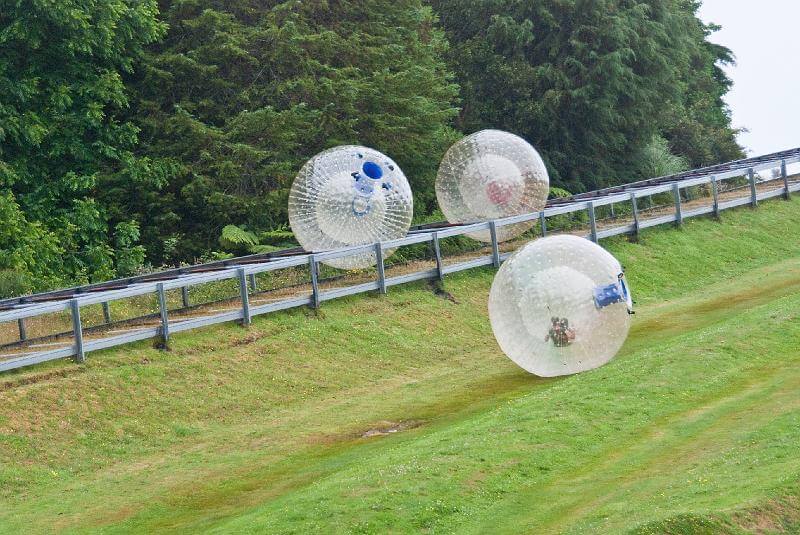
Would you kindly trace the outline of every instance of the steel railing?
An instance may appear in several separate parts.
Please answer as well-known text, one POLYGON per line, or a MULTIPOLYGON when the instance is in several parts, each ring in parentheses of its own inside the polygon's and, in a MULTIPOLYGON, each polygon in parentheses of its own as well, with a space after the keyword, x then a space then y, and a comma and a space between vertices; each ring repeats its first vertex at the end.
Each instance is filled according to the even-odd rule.
POLYGON ((2 302, 5 310, 0 311, 0 323, 18 322, 22 339, 25 319, 66 311, 71 316, 71 342, 67 346, 15 355, 0 361, 0 371, 6 371, 57 359, 73 357, 79 362, 84 362, 86 353, 152 338, 161 339, 166 345, 171 334, 228 321, 240 321, 247 326, 255 316, 302 306, 319 307, 323 302, 345 296, 375 291, 385 294, 390 287, 415 281, 441 278, 448 274, 484 266, 499 266, 512 252, 501 252, 497 237, 497 228, 522 223, 538 223, 541 235, 548 234, 548 217, 585 212, 588 217, 588 238, 594 241, 622 234, 638 234, 641 229, 669 223, 681 224, 684 219, 709 214, 718 215, 720 211, 744 205, 757 206, 759 201, 777 197, 789 198, 792 193, 800 190, 800 182, 789 177, 788 166, 800 163, 800 149, 753 159, 747 167, 738 162, 668 180, 649 181, 607 191, 602 195, 553 204, 540 211, 490 221, 413 230, 405 238, 329 251, 309 253, 294 251, 287 257, 248 257, 226 264, 214 264, 213 268, 194 271, 189 268, 127 280, 62 291, 69 298, 59 298, 59 291, 2 302), (108 302, 155 293, 158 302, 157 325, 135 328, 121 334, 94 339, 85 339, 81 308, 101 304, 108 319, 108 302), (165 295, 167 291, 181 289, 185 299, 187 287, 224 280, 238 280, 238 305, 235 309, 202 316, 171 320, 165 295), (251 303, 248 288, 256 274, 308 266, 310 276, 308 292, 261 304, 251 303), (378 261, 375 280, 329 289, 320 288, 319 262, 372 252, 378 261), (424 243, 430 244, 434 252, 436 268, 389 276, 384 264, 385 251, 424 243), (439 240, 487 230, 492 239, 490 254, 447 265, 443 262, 439 240), (628 202, 631 207, 631 219, 610 228, 599 228, 596 209, 628 202), (638 205, 639 199, 661 194, 671 194, 672 204, 668 213, 645 218, 638 205), (710 204, 694 208, 682 199, 690 187, 707 186, 710 191, 710 204), (745 195, 722 199, 720 186, 726 181, 739 179, 741 184, 727 192, 745 191, 745 195), (757 173, 779 169, 778 176, 762 181, 757 173), (778 185, 765 190, 763 185, 778 185))

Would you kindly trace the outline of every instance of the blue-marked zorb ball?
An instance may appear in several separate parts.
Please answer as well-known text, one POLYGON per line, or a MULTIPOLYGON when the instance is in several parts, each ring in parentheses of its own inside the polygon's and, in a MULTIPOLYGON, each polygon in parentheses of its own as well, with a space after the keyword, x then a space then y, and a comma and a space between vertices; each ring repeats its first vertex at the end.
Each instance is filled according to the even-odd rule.
POLYGON ((489 315, 494 334, 503 352, 518 365, 533 374, 547 377, 571 374, 599 367, 611 360, 623 345, 630 327, 630 293, 619 262, 603 248, 584 238, 565 235, 542 238, 529 243, 510 257, 500 268, 493 282, 489 299, 489 315))
MULTIPOLYGON (((549 177, 545 165, 537 151, 523 139, 513 134, 497 130, 483 130, 468 136, 455 143, 446 153, 440 165, 435 185, 438 202, 447 220, 452 223, 465 223, 495 219, 538 211, 544 207, 549 191, 549 177)), ((528 222, 498 228, 498 240, 504 241, 519 235, 529 229, 535 222, 528 222)), ((487 243, 491 239, 488 231, 468 234, 474 238, 487 243)))
MULTIPOLYGON (((412 193, 406 177, 395 162, 376 150, 360 146, 340 146, 325 151, 313 157, 300 170, 290 190, 288 209, 291 228, 301 246, 308 251, 317 252, 389 240, 404 237, 409 229, 413 213, 412 193)), ((374 252, 324 261, 329 265, 343 269, 365 268, 377 263, 374 252)), ((385 251, 387 256, 393 251, 385 251)))

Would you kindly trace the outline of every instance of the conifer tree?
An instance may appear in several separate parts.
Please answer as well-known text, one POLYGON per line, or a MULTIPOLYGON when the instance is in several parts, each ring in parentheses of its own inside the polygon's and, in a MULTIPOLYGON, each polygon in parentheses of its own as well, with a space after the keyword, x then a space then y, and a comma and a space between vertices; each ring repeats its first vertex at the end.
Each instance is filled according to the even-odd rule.
POLYGON ((166 39, 152 50, 143 74, 134 85, 138 98, 136 119, 142 128, 143 153, 176 164, 169 185, 156 199, 139 193, 123 182, 110 189, 111 196, 150 211, 152 225, 143 220, 145 237, 160 259, 192 258, 216 245, 222 229, 229 224, 243 225, 250 230, 273 229, 285 225, 288 188, 301 164, 320 150, 339 144, 364 144, 385 152, 395 159, 413 182, 419 210, 430 209, 434 203, 433 179, 439 159, 455 135, 448 125, 456 113, 457 90, 441 56, 447 45, 430 8, 415 0, 378 0, 330 2, 177 0, 165 5, 164 17, 171 27, 166 39), (158 243, 177 243, 179 250, 172 253, 158 243))
POLYGON ((637 158, 658 134, 665 133, 680 153, 696 160, 681 140, 681 126, 700 131, 709 126, 719 129, 725 148, 707 153, 702 159, 724 159, 737 150, 721 98, 728 88, 724 79, 709 77, 709 73, 719 76, 714 61, 726 58, 724 49, 711 50, 696 14, 697 2, 690 0, 538 0, 530 3, 513 0, 432 0, 451 43, 450 62, 462 89, 463 107, 458 124, 466 133, 491 126, 510 130, 528 139, 543 152, 555 184, 577 192, 637 178, 642 171, 637 158), (712 121, 707 114, 718 114, 712 121), (703 100, 710 95, 710 104, 703 100))

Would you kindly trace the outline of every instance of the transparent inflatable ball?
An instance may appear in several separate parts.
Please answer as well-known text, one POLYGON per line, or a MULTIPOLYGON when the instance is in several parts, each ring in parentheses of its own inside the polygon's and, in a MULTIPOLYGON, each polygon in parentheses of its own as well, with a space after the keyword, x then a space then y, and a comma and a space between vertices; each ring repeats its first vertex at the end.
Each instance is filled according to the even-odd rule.
MULTIPOLYGON (((435 184, 438 203, 448 221, 452 223, 466 223, 496 219, 538 211, 544 208, 549 191, 549 177, 545 165, 537 151, 521 137, 500 130, 483 130, 465 137, 449 148, 440 165, 435 184)), ((514 238, 532 227, 533 221, 498 228, 498 240, 503 241, 514 238)), ((491 241, 489 231, 483 231, 469 234, 475 239, 485 242, 491 241)))
POLYGON ((623 344, 629 331, 632 302, 629 288, 619 262, 603 248, 584 238, 564 235, 542 238, 529 243, 510 257, 499 269, 492 284, 489 300, 489 315, 494 334, 503 352, 519 366, 531 373, 546 377, 573 374, 602 366, 615 356, 623 344))
MULTIPOLYGON (((413 216, 413 198, 407 179, 397 164, 387 156, 373 149, 360 146, 340 146, 325 151, 313 157, 300 170, 290 190, 288 208, 290 225, 300 245, 308 251, 318 252, 400 238, 407 234, 413 216)), ((374 251, 363 254, 323 261, 328 265, 343 269, 365 268, 377 263, 374 251)), ((387 249, 385 257, 393 252, 387 249)))

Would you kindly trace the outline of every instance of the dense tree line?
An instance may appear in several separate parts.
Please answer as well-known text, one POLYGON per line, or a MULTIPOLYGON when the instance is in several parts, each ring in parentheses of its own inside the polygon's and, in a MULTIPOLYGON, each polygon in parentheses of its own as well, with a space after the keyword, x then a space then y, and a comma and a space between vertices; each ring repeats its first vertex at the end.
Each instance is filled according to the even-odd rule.
POLYGON ((442 154, 459 135, 488 127, 507 129, 529 139, 546 158, 554 185, 574 192, 741 156, 723 99, 731 84, 719 66, 732 60, 731 51, 706 41, 711 28, 698 20, 696 0, 290 0, 0 0, 0 295, 127 274, 144 266, 175 263, 289 241, 286 208, 287 191, 300 164, 318 151, 337 144, 362 143, 388 153, 401 165, 414 186, 417 217, 431 216, 436 209, 433 181, 442 154))
POLYGON ((130 214, 110 223, 107 208, 97 199, 104 180, 113 175, 134 182, 150 174, 150 159, 136 156, 137 126, 124 117, 132 97, 122 78, 133 71, 146 46, 164 37, 165 25, 158 20, 156 1, 102 0, 0 1, 0 214, 0 291, 7 293, 51 286, 74 280, 96 279, 112 276, 118 270, 133 269, 144 261, 144 249, 139 244, 139 222, 130 214))
POLYGON ((458 90, 443 59, 446 43, 431 8, 418 1, 364 0, 353 2, 279 2, 266 7, 264 0, 173 2, 163 6, 163 17, 171 29, 164 40, 151 50, 131 86, 138 98, 132 118, 140 125, 141 153, 167 161, 176 172, 158 194, 139 191, 123 180, 115 186, 111 203, 121 205, 120 218, 127 217, 132 199, 136 211, 147 215, 153 224, 143 221, 143 234, 157 262, 197 257, 216 245, 222 228, 230 223, 261 231, 279 228, 287 222, 287 191, 301 164, 318 151, 336 144, 361 143, 392 154, 412 180, 412 186, 422 193, 423 206, 433 204, 429 183, 440 156, 456 135, 451 126, 458 90), (175 250, 164 250, 164 244, 175 244, 175 250))
POLYGON ((463 103, 457 126, 465 132, 493 126, 519 133, 543 152, 555 183, 571 191, 595 188, 647 175, 658 162, 651 162, 652 146, 665 137, 674 151, 695 166, 740 156, 722 97, 731 85, 719 65, 732 60, 729 50, 705 42, 708 30, 696 16, 699 2, 684 0, 531 0, 432 0, 452 46, 447 57, 458 77, 463 103))

